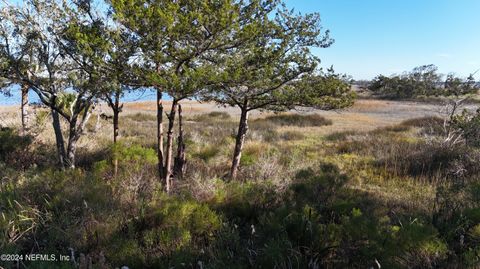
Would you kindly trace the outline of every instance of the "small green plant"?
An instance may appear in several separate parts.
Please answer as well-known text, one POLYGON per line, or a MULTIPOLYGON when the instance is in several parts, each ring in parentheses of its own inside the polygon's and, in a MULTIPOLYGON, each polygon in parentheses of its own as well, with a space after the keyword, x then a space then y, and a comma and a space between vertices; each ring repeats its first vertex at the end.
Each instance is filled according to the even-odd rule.
POLYGON ((216 156, 220 151, 219 147, 218 146, 208 145, 199 150, 199 151, 192 154, 194 158, 198 158, 204 161, 204 162, 208 162, 208 161, 216 156))

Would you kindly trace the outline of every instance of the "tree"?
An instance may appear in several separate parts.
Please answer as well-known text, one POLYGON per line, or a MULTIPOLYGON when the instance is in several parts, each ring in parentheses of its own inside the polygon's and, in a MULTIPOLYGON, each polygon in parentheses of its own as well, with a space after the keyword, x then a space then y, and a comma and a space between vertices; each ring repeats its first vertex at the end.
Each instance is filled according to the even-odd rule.
POLYGON ((415 98, 422 96, 459 96, 477 92, 476 91, 476 83, 472 75, 465 79, 457 77, 453 74, 448 74, 443 82, 442 80, 444 76, 438 72, 438 68, 434 65, 425 65, 414 68, 411 72, 405 73, 402 75, 393 75, 389 77, 382 75, 377 76, 372 82, 368 88, 374 93, 381 96, 394 99, 415 98))
MULTIPOLYGON (((30 55, 31 51, 28 51, 28 47, 23 49, 23 53, 19 55, 9 55, 9 52, 11 45, 9 41, 14 34, 15 27, 9 19, 10 15, 7 8, 3 8, 0 12, 0 39, 2 40, 0 43, 0 92, 6 95, 10 95, 10 88, 15 85, 19 84, 21 93, 21 113, 22 131, 25 136, 28 130, 29 115, 28 106, 29 103, 28 98, 28 93, 29 89, 28 85, 17 80, 8 75, 13 70, 10 70, 11 62, 17 61, 18 59, 10 57, 25 57, 25 54, 30 55)), ((17 65, 21 69, 26 67, 26 62, 17 65)), ((26 73, 25 69, 21 70, 18 72, 26 73)))
MULTIPOLYGON (((119 132, 119 116, 122 110, 123 106, 120 99, 126 91, 131 91, 139 87, 134 71, 130 61, 135 55, 137 47, 134 38, 112 19, 111 14, 106 10, 100 10, 94 7, 99 5, 93 0, 84 0, 75 2, 77 15, 68 25, 65 35, 66 42, 65 47, 71 57, 76 58, 82 57, 77 61, 82 63, 79 67, 86 73, 95 78, 98 82, 97 91, 99 94, 99 98, 105 100, 112 111, 113 115, 113 139, 114 147, 117 143, 119 132)), ((114 173, 116 176, 118 169, 118 161, 114 154, 114 173)))
POLYGON ((429 65, 424 65, 414 68, 406 77, 408 81, 410 79, 413 90, 415 96, 439 96, 438 86, 442 76, 438 73, 438 69, 435 65, 431 64, 429 65))
POLYGON ((457 97, 466 95, 471 94, 475 94, 479 92, 479 87, 473 76, 475 74, 470 74, 467 78, 463 79, 454 75, 455 74, 449 73, 446 78, 444 85, 444 91, 441 95, 449 96, 453 96, 457 97))
POLYGON ((7 21, 2 21, 2 25, 9 23, 14 26, 14 30, 2 40, 2 45, 9 60, 7 78, 13 81, 19 81, 27 86, 39 96, 41 102, 50 108, 60 166, 64 168, 74 168, 77 145, 92 111, 97 94, 95 90, 98 83, 97 78, 86 72, 80 67, 90 60, 80 55, 74 55, 67 45, 66 35, 69 23, 75 18, 76 14, 73 3, 60 1, 30 0, 21 8, 10 6, 6 7, 5 12, 9 14, 7 21), (62 134, 61 119, 65 120, 68 125, 67 138, 62 134))
POLYGON ((259 0, 245 1, 227 0, 223 1, 211 0, 152 1, 112 0, 111 2, 118 20, 139 38, 139 43, 143 58, 143 71, 146 75, 146 85, 157 88, 157 119, 158 125, 157 138, 160 174, 163 179, 166 190, 170 191, 173 163, 173 131, 178 105, 180 101, 194 96, 211 83, 214 70, 219 68, 216 63, 205 59, 219 51, 234 47, 251 38, 244 30, 254 31, 248 28, 240 28, 240 25, 246 25, 249 21, 255 21, 254 15, 265 15, 270 8, 276 1, 263 1, 259 0), (173 98, 168 118, 167 138, 165 152, 163 146, 163 107, 161 100, 164 92, 173 98))
POLYGON ((267 16, 261 17, 251 39, 240 46, 225 50, 213 60, 221 64, 222 68, 219 70, 217 83, 211 87, 211 92, 205 99, 214 101, 220 104, 238 107, 241 112, 230 173, 232 179, 236 178, 240 162, 242 150, 248 130, 248 120, 249 112, 255 109, 277 111, 283 111, 295 108, 299 106, 313 107, 321 109, 331 109, 344 107, 351 104, 353 96, 350 92, 350 85, 341 80, 339 75, 334 74, 333 70, 329 70, 327 74, 321 74, 315 70, 320 60, 311 54, 310 47, 319 47, 324 48, 330 46, 333 42, 328 35, 328 31, 322 34, 322 29, 320 25, 320 18, 318 14, 297 15, 282 6, 271 10, 278 14, 272 19, 267 16))

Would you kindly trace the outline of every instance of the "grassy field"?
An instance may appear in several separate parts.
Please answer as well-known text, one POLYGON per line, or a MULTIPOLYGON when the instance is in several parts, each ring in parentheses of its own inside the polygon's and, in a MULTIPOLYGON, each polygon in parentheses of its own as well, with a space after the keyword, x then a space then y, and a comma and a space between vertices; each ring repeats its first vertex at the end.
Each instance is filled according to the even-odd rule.
MULTIPOLYGON (((98 268, 113 268, 126 265, 132 268, 465 268, 479 266, 480 216, 479 151, 463 145, 445 146, 443 134, 444 107, 440 105, 410 102, 374 100, 358 100, 352 108, 337 112, 297 111, 282 114, 254 113, 251 118, 238 181, 227 181, 239 111, 193 102, 184 103, 187 162, 187 174, 174 180, 174 194, 165 195, 156 176, 155 137, 156 128, 155 103, 147 102, 126 104, 120 123, 120 147, 112 148, 112 128, 110 122, 92 117, 86 134, 79 145, 78 168, 72 171, 57 171, 51 168, 55 164, 53 138, 48 118, 39 109, 35 122, 38 134, 31 142, 13 134, 2 134, 2 144, 10 140, 11 147, 3 147, 5 154, 0 165, 0 199, 1 205, 0 230, 6 237, 0 241, 2 247, 12 253, 47 253, 70 254, 69 248, 75 252, 79 266, 90 261, 98 268), (114 178, 111 164, 113 153, 119 160, 119 174, 114 178)), ((17 107, 0 108, 0 124, 19 127, 17 107)), ((35 263, 36 268, 53 268, 51 263, 35 263)), ((71 268, 72 263, 55 263, 56 268, 71 268)), ((0 264, 8 268, 13 264, 0 264)))

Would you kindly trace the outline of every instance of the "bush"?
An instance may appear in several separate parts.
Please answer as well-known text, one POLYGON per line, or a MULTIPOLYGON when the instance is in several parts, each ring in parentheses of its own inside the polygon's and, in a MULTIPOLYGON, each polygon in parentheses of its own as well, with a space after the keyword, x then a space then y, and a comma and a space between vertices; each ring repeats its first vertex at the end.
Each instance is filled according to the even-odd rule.
POLYGON ((317 114, 299 115, 301 114, 278 114, 276 115, 272 115, 265 118, 256 120, 257 121, 262 121, 271 122, 275 124, 275 125, 284 126, 311 127, 316 127, 328 125, 332 125, 332 121, 325 118, 317 114))
POLYGON ((473 147, 480 147, 480 109, 475 112, 477 113, 472 113, 465 110, 462 114, 454 116, 451 123, 454 128, 460 129, 467 144, 473 147))
POLYGON ((431 135, 435 135, 439 136, 444 134, 444 119, 434 116, 426 116, 428 117, 415 118, 403 121, 400 125, 401 126, 414 127, 421 128, 423 133, 426 134, 431 135))
POLYGON ((199 151, 192 154, 193 157, 198 158, 204 161, 204 162, 208 162, 208 161, 216 156, 220 151, 220 149, 216 146, 211 145, 207 145, 199 150, 199 151))
POLYGON ((210 244, 216 234, 221 228, 222 218, 204 204, 178 196, 162 196, 147 208, 144 215, 136 219, 115 237, 112 243, 117 242, 109 246, 107 254, 114 258, 116 267, 126 263, 131 266, 157 268, 168 268, 180 266, 184 263, 194 262, 210 244))
MULTIPOLYGON (((0 217, 0 234, 5 235, 0 238, 0 249, 15 251, 14 253, 28 253, 32 251, 39 253, 60 253, 68 256, 68 248, 72 247, 77 251, 89 251, 105 238, 118 222, 110 222, 110 218, 116 213, 121 211, 112 200, 113 196, 111 191, 104 181, 87 175, 80 170, 60 171, 48 170, 44 172, 38 172, 36 176, 28 176, 22 179, 8 179, 9 188, 0 188, 0 201, 3 217, 0 217)), ((43 268, 36 263, 34 268, 43 268)))
POLYGON ((197 115, 193 117, 192 118, 193 121, 201 122, 218 121, 226 121, 231 119, 231 115, 229 113, 225 112, 222 112, 215 111, 207 113, 197 115))
POLYGON ((472 176, 479 171, 474 164, 480 157, 479 153, 461 145, 453 147, 446 145, 440 141, 434 139, 428 142, 418 139, 413 138, 402 133, 402 128, 381 128, 364 134, 336 133, 327 139, 345 139, 334 145, 337 153, 346 154, 357 154, 372 157, 372 162, 376 172, 386 172, 398 176, 408 176, 427 179, 431 181, 455 178, 464 178, 472 176))
POLYGON ((0 130, 0 162, 4 162, 11 166, 18 168, 25 169, 29 167, 35 163, 35 156, 31 150, 31 146, 33 141, 32 137, 28 136, 22 136, 17 133, 14 129, 10 128, 3 128, 3 126, 0 130))

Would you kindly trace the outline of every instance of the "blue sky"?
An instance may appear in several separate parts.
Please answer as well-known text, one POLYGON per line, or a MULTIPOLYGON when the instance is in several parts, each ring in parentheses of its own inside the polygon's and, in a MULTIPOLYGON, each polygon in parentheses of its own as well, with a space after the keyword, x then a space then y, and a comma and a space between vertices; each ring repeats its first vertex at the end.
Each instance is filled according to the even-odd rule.
MULTIPOLYGON (((480 69, 480 0, 323 0, 287 0, 287 5, 302 13, 313 12, 319 12, 322 19, 322 24, 325 28, 330 30, 335 42, 330 48, 313 50, 322 60, 322 67, 333 65, 336 71, 348 74, 357 79, 370 79, 380 73, 385 74, 399 73, 424 64, 434 64, 438 66, 441 73, 453 72, 464 77, 480 69)), ((475 77, 480 80, 480 70, 475 77)))

